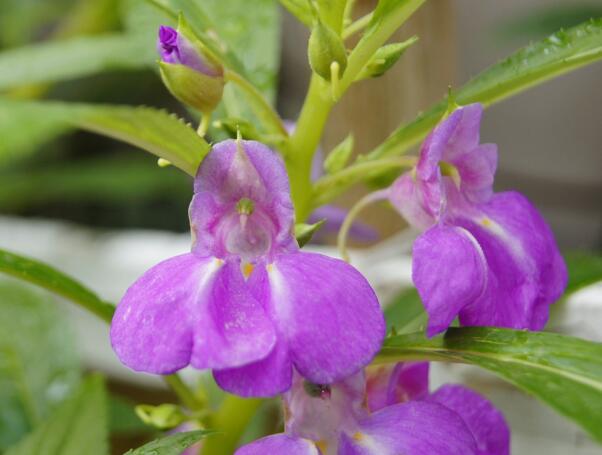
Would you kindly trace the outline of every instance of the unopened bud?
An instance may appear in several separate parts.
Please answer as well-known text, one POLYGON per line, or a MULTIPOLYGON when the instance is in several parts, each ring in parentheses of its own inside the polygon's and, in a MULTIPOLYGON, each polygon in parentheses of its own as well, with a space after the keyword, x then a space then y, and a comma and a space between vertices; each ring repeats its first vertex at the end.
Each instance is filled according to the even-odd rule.
POLYGON ((342 40, 334 31, 324 24, 319 21, 317 21, 311 33, 308 48, 309 63, 313 71, 326 80, 331 80, 331 66, 334 61, 338 64, 338 74, 342 75, 346 67, 347 61, 346 49, 342 40))
POLYGON ((388 44, 383 46, 376 51, 374 55, 364 68, 357 79, 373 78, 381 76, 395 64, 408 47, 415 43, 419 39, 416 37, 412 37, 406 41, 399 43, 388 44))
POLYGON ((157 47, 161 57, 160 66, 160 72, 164 83, 172 94, 182 102, 206 113, 214 110, 222 99, 224 85, 223 68, 194 36, 181 19, 178 30, 162 25, 159 30, 157 47))

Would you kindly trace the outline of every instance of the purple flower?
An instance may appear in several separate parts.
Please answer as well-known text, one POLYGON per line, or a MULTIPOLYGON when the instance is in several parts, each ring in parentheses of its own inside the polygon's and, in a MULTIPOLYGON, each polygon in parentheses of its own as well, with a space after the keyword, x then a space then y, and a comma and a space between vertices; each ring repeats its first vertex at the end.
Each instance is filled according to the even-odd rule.
POLYGON ((235 455, 257 455, 267 453, 274 455, 294 454, 351 455, 440 455, 447 454, 478 455, 507 455, 509 451, 509 429, 502 414, 486 399, 465 387, 454 385, 444 385, 432 394, 428 394, 428 363, 409 363, 376 368, 366 374, 360 373, 330 386, 310 385, 297 375, 292 389, 285 396, 286 421, 285 434, 272 435, 240 448, 235 455))
POLYGON ((293 235, 294 214, 286 171, 279 156, 258 142, 228 140, 215 145, 198 170, 194 185, 194 194, 189 211, 193 241, 192 252, 169 259, 150 269, 130 287, 117 308, 111 328, 111 338, 114 349, 121 361, 134 370, 163 374, 169 374, 188 365, 201 369, 212 369, 217 383, 226 390, 244 396, 272 396, 287 390, 291 387, 293 366, 307 379, 316 383, 331 383, 356 372, 369 362, 380 347, 385 331, 384 319, 374 292, 360 273, 345 262, 318 254, 301 252, 293 235))
POLYGON ((176 30, 168 26, 160 26, 158 34, 157 49, 162 61, 166 63, 184 65, 199 72, 212 77, 221 76, 222 72, 221 68, 210 62, 199 50, 194 47, 192 43, 176 30))
POLYGON ((518 192, 494 193, 492 186, 497 163, 497 147, 493 144, 479 144, 479 132, 482 109, 481 104, 473 104, 456 110, 436 127, 424 142, 416 168, 402 175, 391 187, 389 195, 391 202, 409 223, 425 231, 416 241, 413 248, 413 279, 429 315, 427 334, 431 336, 445 330, 458 315, 462 325, 483 325, 538 330, 543 328, 548 318, 550 305, 561 295, 566 285, 567 273, 550 228, 530 202, 518 192))

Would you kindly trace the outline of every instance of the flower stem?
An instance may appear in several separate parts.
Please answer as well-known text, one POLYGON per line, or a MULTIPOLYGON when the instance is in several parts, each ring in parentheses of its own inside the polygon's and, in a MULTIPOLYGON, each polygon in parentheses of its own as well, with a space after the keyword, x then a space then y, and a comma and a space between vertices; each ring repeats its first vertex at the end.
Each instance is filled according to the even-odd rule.
POLYGON ((225 79, 235 84, 247 95, 249 103, 251 107, 264 124, 264 127, 271 133, 282 136, 289 136, 280 117, 258 89, 241 75, 232 70, 228 69, 225 73, 225 79))
POLYGON ((310 83, 309 89, 300 114, 295 130, 288 143, 285 158, 291 184, 291 190, 296 212, 297 222, 303 222, 309 214, 312 203, 311 180, 310 176, 312 160, 315 152, 318 147, 329 114, 334 103, 330 89, 330 85, 318 75, 313 74, 310 83))
POLYGON ((347 262, 350 260, 347 249, 347 241, 348 233, 355 219, 364 208, 373 203, 387 198, 388 194, 388 188, 367 194, 354 205, 348 213, 339 231, 337 239, 337 246, 343 260, 347 262))
POLYGON ((373 13, 368 13, 355 21, 345 28, 342 34, 343 41, 352 36, 356 33, 364 29, 370 22, 373 16, 373 13))
POLYGON ((211 422, 211 427, 219 429, 220 433, 208 438, 204 441, 201 453, 205 455, 232 455, 237 447, 239 443, 244 431, 252 420, 263 401, 259 399, 247 399, 232 395, 227 395, 216 412, 211 422))
POLYGON ((177 373, 174 374, 162 376, 166 383, 175 393, 183 404, 192 411, 198 411, 204 408, 204 403, 196 397, 196 396, 193 392, 177 373))
POLYGON ((355 183, 367 180, 383 172, 397 168, 409 168, 415 166, 417 159, 415 156, 404 156, 400 157, 358 162, 336 173, 322 177, 314 184, 314 193, 316 197, 314 201, 315 208, 328 202, 338 195, 341 191, 355 183))

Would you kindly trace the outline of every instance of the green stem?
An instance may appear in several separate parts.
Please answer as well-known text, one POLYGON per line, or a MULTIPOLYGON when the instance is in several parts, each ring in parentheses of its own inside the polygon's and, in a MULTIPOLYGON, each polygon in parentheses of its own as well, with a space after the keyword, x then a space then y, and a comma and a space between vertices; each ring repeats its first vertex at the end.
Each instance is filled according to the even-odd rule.
POLYGON ((225 73, 225 79, 235 84, 246 94, 251 107, 264 124, 265 128, 271 133, 282 136, 288 136, 287 131, 280 117, 258 89, 246 79, 237 72, 228 69, 225 73))
POLYGON ((368 13, 355 21, 345 28, 342 34, 343 41, 352 36, 356 33, 364 29, 369 24, 373 17, 373 13, 368 13))
POLYGON ((330 85, 318 75, 313 74, 310 83, 309 89, 297 123, 296 128, 288 143, 285 158, 287 169, 291 183, 292 198, 295 206, 297 222, 303 222, 309 214, 312 203, 311 180, 311 167, 313 156, 318 147, 329 114, 334 103, 330 90, 330 85))
POLYGON ((205 440, 202 448, 201 453, 205 455, 230 455, 234 453, 245 430, 255 415, 259 407, 262 403, 262 399, 246 399, 232 395, 227 395, 212 419, 212 427, 219 429, 219 433, 205 440))
POLYGON ((416 157, 412 156, 399 157, 368 161, 360 161, 334 174, 325 176, 316 181, 314 188, 314 192, 316 196, 314 203, 316 207, 325 204, 331 200, 345 189, 355 183, 369 179, 385 171, 397 168, 412 168, 416 163, 416 157))
POLYGON ((340 97, 355 80, 361 71, 375 53, 390 37, 426 0, 406 0, 404 1, 399 1, 396 7, 386 14, 380 14, 382 16, 375 26, 369 28, 352 52, 349 57, 346 69, 340 84, 340 97))
POLYGON ((197 411, 204 408, 205 404, 200 401, 186 383, 182 380, 180 376, 174 373, 174 374, 162 376, 165 382, 174 392, 185 406, 192 411, 197 411))

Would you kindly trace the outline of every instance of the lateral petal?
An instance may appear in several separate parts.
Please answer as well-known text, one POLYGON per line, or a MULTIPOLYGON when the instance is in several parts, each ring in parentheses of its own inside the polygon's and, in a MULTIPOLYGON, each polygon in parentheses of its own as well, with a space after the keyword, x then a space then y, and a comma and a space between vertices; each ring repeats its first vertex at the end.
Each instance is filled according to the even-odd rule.
POLYGON ((473 302, 481 295, 485 286, 487 277, 487 270, 483 255, 478 244, 469 232, 464 229, 453 226, 438 225, 428 230, 415 241, 413 248, 413 263, 412 278, 429 316, 427 335, 432 336, 445 330, 464 307, 473 302))

